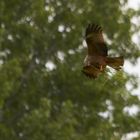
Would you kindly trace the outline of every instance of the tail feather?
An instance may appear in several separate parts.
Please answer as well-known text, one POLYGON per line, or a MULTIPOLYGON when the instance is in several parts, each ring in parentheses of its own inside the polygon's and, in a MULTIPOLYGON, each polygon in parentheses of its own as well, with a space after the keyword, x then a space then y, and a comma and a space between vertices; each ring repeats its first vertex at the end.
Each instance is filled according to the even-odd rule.
POLYGON ((106 61, 108 66, 109 66, 117 70, 121 69, 121 65, 122 67, 124 63, 124 58, 122 57, 118 57, 110 58, 112 57, 107 57, 107 61, 106 61))

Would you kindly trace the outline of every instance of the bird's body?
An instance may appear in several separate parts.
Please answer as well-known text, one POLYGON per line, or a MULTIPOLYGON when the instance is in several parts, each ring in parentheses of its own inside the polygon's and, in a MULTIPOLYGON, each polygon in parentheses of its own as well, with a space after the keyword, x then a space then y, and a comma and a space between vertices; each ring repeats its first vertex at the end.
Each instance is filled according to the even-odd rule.
POLYGON ((112 57, 114 58, 108 57, 108 49, 105 42, 103 38, 102 32, 102 28, 100 26, 92 24, 93 25, 89 25, 86 29, 86 41, 88 48, 88 53, 86 57, 85 58, 84 63, 83 70, 82 70, 84 74, 92 78, 94 78, 98 77, 99 74, 105 71, 106 66, 108 65, 117 70, 120 69, 124 62, 124 59, 121 57, 112 57))
POLYGON ((100 69, 101 65, 103 69, 104 67, 105 69, 106 63, 106 58, 103 58, 105 57, 94 55, 96 56, 88 55, 85 57, 84 64, 84 66, 88 66, 92 65, 99 69, 100 69))

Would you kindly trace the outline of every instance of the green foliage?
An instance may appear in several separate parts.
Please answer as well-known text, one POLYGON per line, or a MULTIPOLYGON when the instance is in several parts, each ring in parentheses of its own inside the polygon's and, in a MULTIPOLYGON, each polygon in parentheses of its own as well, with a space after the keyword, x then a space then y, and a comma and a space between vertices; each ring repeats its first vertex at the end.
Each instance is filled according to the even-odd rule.
POLYGON ((130 107, 134 105, 140 106, 137 96, 132 95, 130 91, 127 90, 126 85, 129 81, 133 88, 137 88, 137 82, 135 77, 128 74, 123 71, 117 72, 113 72, 109 69, 96 80, 91 80, 87 78, 81 73, 82 65, 86 52, 85 46, 83 42, 84 38, 84 30, 88 23, 97 23, 103 26, 110 51, 110 55, 115 55, 122 54, 128 61, 135 62, 140 53, 136 45, 131 42, 132 35, 136 32, 137 27, 130 23, 131 18, 139 15, 139 11, 137 12, 132 9, 122 11, 123 7, 127 0, 121 1, 105 0, 107 1, 99 0, 68 0, 33 0, 24 1, 18 0, 1 0, 0 5, 0 138, 3 140, 77 140, 117 140, 122 138, 126 134, 131 132, 140 131, 139 113, 132 115, 124 111, 126 107, 130 107), (53 69, 49 69, 48 61, 55 67, 53 69), (133 30, 130 29, 133 25, 133 30))

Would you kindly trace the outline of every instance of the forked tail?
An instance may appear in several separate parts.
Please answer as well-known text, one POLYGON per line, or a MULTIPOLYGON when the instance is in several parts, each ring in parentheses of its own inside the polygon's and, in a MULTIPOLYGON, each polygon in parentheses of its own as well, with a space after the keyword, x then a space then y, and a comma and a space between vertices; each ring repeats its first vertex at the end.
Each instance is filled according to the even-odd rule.
POLYGON ((106 64, 107 62, 107 65, 117 70, 121 69, 121 65, 122 67, 124 63, 124 59, 121 55, 121 57, 112 57, 114 58, 110 57, 107 57, 106 64))

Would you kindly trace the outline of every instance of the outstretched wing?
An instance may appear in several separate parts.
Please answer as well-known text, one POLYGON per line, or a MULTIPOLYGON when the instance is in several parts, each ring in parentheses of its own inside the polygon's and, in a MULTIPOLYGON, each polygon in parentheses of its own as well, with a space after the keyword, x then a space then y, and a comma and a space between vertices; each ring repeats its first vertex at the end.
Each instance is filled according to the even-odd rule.
POLYGON ((86 36, 86 42, 88 46, 88 54, 90 55, 94 55, 107 56, 107 47, 104 41, 102 32, 102 28, 98 25, 93 24, 89 24, 87 28, 86 29, 85 38, 86 36))

